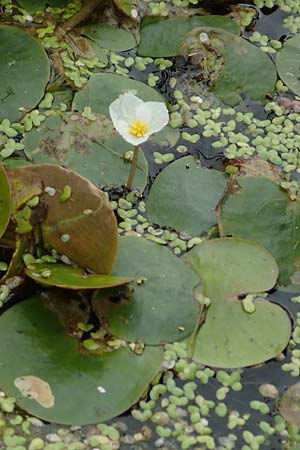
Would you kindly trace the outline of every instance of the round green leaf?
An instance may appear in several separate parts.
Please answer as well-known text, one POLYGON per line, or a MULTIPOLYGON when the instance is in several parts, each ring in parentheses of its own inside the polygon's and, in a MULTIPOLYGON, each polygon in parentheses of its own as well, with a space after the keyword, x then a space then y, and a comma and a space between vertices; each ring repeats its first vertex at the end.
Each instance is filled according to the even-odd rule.
POLYGON ((133 280, 129 278, 116 277, 109 275, 87 274, 81 269, 72 267, 62 264, 38 264, 33 266, 29 266, 26 270, 26 274, 37 282, 44 285, 53 286, 69 289, 103 289, 126 284, 131 282, 133 280))
POLYGON ((105 303, 101 293, 96 293, 94 299, 94 306, 99 315, 104 315, 108 322, 109 331, 114 335, 123 339, 134 341, 140 340, 148 344, 158 344, 181 339, 191 334, 196 322, 198 307, 193 298, 193 288, 197 283, 197 278, 190 269, 185 266, 184 262, 177 258, 166 248, 141 238, 131 237, 122 237, 119 241, 119 252, 114 272, 116 276, 128 276, 133 277, 137 280, 131 289, 114 290, 105 303), (116 298, 120 299, 116 302, 116 298))
MULTIPOLYGON (((85 87, 80 91, 75 94, 72 105, 72 108, 82 112, 85 106, 90 106, 93 112, 109 117, 109 106, 118 96, 129 91, 133 92, 144 101, 148 101, 165 102, 164 97, 156 90, 145 84, 135 80, 117 74, 109 73, 98 73, 91 76, 85 87)), ((164 129, 155 135, 155 140, 160 139, 162 142, 168 139, 169 135, 175 134, 166 127, 164 129)), ((128 144, 122 139, 122 141, 127 148, 128 144)))
POLYGON ((90 106, 93 112, 109 117, 109 105, 120 95, 129 91, 134 91, 138 97, 145 101, 150 101, 165 102, 164 98, 154 89, 143 83, 120 75, 109 73, 98 73, 92 75, 83 89, 75 94, 72 106, 73 110, 83 111, 85 106, 90 106))
POLYGON ((181 44, 186 34, 190 32, 193 28, 202 27, 209 27, 222 28, 233 33, 239 34, 240 30, 237 24, 230 19, 222 16, 206 15, 208 16, 200 16, 175 18, 159 20, 145 18, 142 23, 140 44, 138 48, 138 52, 141 56, 164 57, 177 56, 181 44))
POLYGON ((136 40, 133 34, 121 28, 115 28, 108 24, 100 23, 91 24, 84 26, 81 30, 81 34, 87 37, 93 41, 97 45, 113 51, 122 51, 129 50, 137 46, 136 40))
POLYGON ((278 184, 264 177, 237 177, 238 189, 229 196, 222 208, 221 217, 225 235, 231 235, 256 241, 271 251, 273 255, 276 259, 280 270, 280 281, 286 285, 289 281, 290 277, 293 273, 300 257, 300 247, 299 243, 300 239, 299 231, 300 227, 300 202, 297 200, 291 200, 288 193, 280 188, 278 184))
POLYGON ((198 275, 203 284, 203 294, 211 300, 204 322, 191 340, 191 348, 194 360, 206 365, 225 368, 235 368, 258 364, 275 357, 285 348, 288 343, 291 332, 291 325, 289 317, 281 307, 275 304, 262 300, 255 300, 255 312, 251 313, 245 312, 239 299, 240 294, 256 293, 271 289, 276 282, 278 271, 276 262, 272 256, 265 248, 254 242, 232 238, 224 238, 205 242, 199 245, 186 255, 185 259, 198 275))
MULTIPOLYGON (((26 155, 36 164, 49 163, 65 166, 77 172, 99 187, 126 183, 130 169, 130 162, 124 159, 126 151, 133 151, 133 147, 118 136, 113 133, 111 122, 105 116, 95 115, 96 119, 92 121, 88 120, 80 113, 67 113, 62 116, 53 116, 46 119, 38 129, 34 129, 27 133, 23 141, 26 155)), ((147 183, 148 173, 148 165, 142 149, 139 153, 138 165, 134 182, 134 187, 142 191, 147 183)))
POLYGON ((46 6, 46 5, 51 7, 54 8, 59 7, 57 8, 62 8, 68 4, 70 0, 18 0, 19 5, 21 5, 27 12, 32 13, 43 10, 46 6))
POLYGON ((282 49, 277 53, 276 60, 276 65, 279 76, 286 86, 288 86, 295 94, 300 95, 300 69, 299 65, 300 53, 300 36, 298 35, 286 41, 282 49))
POLYGON ((192 234, 199 234, 214 225, 217 221, 214 209, 218 203, 223 193, 226 184, 227 176, 218 171, 201 167, 200 162, 196 161, 192 156, 187 156, 176 161, 165 168, 158 176, 155 180, 151 188, 147 203, 147 211, 150 222, 186 231, 192 234))
POLYGON ((102 422, 123 413, 138 400, 158 371, 162 360, 162 352, 160 347, 146 348, 142 355, 137 355, 128 348, 97 354, 79 352, 77 340, 65 334, 65 330, 55 313, 47 309, 42 297, 33 297, 7 310, 0 318, 0 358, 7 362, 1 367, 0 378, 1 387, 7 394, 15 397, 20 408, 35 416, 47 421, 73 425, 82 425, 102 422), (26 398, 15 385, 24 377, 36 377, 43 388, 44 398, 38 397, 39 402, 33 398, 26 398))
POLYGON ((193 30, 186 36, 179 53, 185 56, 194 55, 195 66, 199 65, 199 74, 204 77, 211 91, 225 103, 231 105, 235 105, 241 101, 240 94, 245 94, 254 100, 264 101, 266 94, 274 91, 277 77, 276 69, 270 57, 256 46, 245 39, 227 31, 216 28, 201 27, 193 30), (200 38, 203 33, 207 35, 207 42, 203 43, 200 38))
POLYGON ((50 73, 50 64, 47 55, 39 42, 28 33, 17 27, 2 25, 0 27, 0 50, 1 54, 0 81, 0 97, 1 101, 0 114, 0 119, 7 118, 11 121, 17 120, 23 115, 19 108, 21 107, 30 110, 39 102, 44 94, 45 87, 48 81, 50 73))
POLYGON ((0 163, 0 212, 1 210, 0 219, 0 238, 4 233, 6 229, 10 219, 11 211, 11 201, 10 184, 3 166, 0 163))

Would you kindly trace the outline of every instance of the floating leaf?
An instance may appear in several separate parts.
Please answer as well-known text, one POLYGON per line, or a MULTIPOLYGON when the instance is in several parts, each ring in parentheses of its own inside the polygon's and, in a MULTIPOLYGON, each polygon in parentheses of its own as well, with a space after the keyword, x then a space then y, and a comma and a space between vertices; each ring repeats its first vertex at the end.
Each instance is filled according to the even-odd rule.
POLYGON ((274 91, 277 77, 275 66, 269 56, 263 52, 256 46, 245 39, 227 31, 215 28, 201 28, 196 28, 187 35, 179 51, 180 54, 187 57, 191 56, 194 65, 199 71, 199 75, 214 93, 219 98, 225 103, 231 105, 235 105, 241 101, 240 94, 245 94, 254 100, 264 101, 266 94, 274 91), (206 35, 205 42, 200 37, 206 35))
POLYGON ((0 113, 0 119, 7 118, 11 121, 17 120, 21 117, 22 113, 19 109, 21 107, 30 110, 37 104, 44 95, 44 91, 50 75, 50 64, 47 55, 39 42, 28 33, 17 27, 2 25, 0 27, 0 50, 1 54, 0 85, 0 98, 1 102, 0 113))
POLYGON ((66 256, 81 267, 89 269, 97 273, 110 273, 116 257, 118 236, 116 220, 106 195, 87 180, 74 172, 55 165, 46 164, 14 169, 15 177, 17 173, 26 180, 30 179, 31 173, 33 180, 38 173, 44 187, 41 204, 47 204, 46 216, 42 224, 42 229, 44 244, 53 248, 61 254, 66 256), (66 201, 61 201, 65 186, 69 186, 71 191, 70 198, 66 201))
MULTIPOLYGON (((148 101, 165 102, 164 97, 156 90, 145 84, 135 80, 117 74, 109 73, 98 73, 91 76, 85 87, 80 91, 75 94, 72 106, 73 109, 83 111, 85 106, 90 106, 93 112, 109 117, 109 106, 118 96, 127 92, 132 92, 144 101, 148 101)), ((167 136, 173 132, 169 132, 169 127, 166 127, 155 136, 156 142, 159 138, 162 142, 169 137, 167 136)))
POLYGON ((162 351, 160 347, 146 348, 142 355, 137 355, 127 348, 104 353, 100 355, 79 352, 77 340, 65 335, 65 330, 54 312, 48 310, 42 297, 36 296, 14 306, 4 313, 0 318, 0 359, 7 361, 0 371, 0 383, 2 388, 7 394, 15 397, 20 408, 35 416, 47 421, 64 424, 77 425, 97 423, 107 420, 124 412, 139 399, 158 370, 162 361, 162 351), (33 376, 47 383, 53 397, 53 406, 46 407, 41 405, 36 399, 21 395, 20 391, 16 386, 16 381, 29 376, 33 376))
POLYGON ((105 289, 130 283, 133 279, 113 276, 111 275, 107 275, 87 274, 81 269, 72 267, 62 264, 36 264, 38 265, 29 266, 26 270, 26 274, 37 282, 44 285, 53 286, 69 289, 105 289))
POLYGON ((18 0, 18 4, 22 6, 26 11, 30 13, 34 13, 37 11, 42 11, 46 6, 46 5, 51 7, 54 8, 62 8, 66 6, 69 2, 69 0, 18 0))
POLYGON ((283 418, 290 424, 300 426, 300 383, 296 383, 287 389, 280 400, 279 405, 279 411, 283 418))
POLYGON ((181 260, 176 257, 166 248, 141 238, 131 237, 121 237, 119 243, 119 253, 114 272, 115 276, 133 276, 137 280, 131 289, 113 290, 109 296, 105 293, 96 292, 93 302, 94 307, 100 316, 104 315, 108 322, 109 331, 114 335, 123 339, 135 341, 140 340, 149 344, 159 344, 163 342, 178 340, 190 335, 196 323, 198 307, 193 298, 193 288, 197 283, 197 278, 191 270, 187 268, 181 260))
POLYGON ((195 160, 192 156, 187 156, 176 161, 165 168, 158 176, 155 180, 151 188, 147 204, 147 211, 150 222, 186 231, 192 234, 199 234, 216 224, 216 215, 214 210, 223 193, 226 184, 227 176, 218 171, 201 167, 200 162, 195 160))
POLYGON ((150 101, 165 102, 164 98, 154 89, 143 83, 120 75, 109 73, 98 73, 91 76, 85 87, 80 91, 75 94, 72 106, 73 110, 83 111, 84 107, 89 106, 93 112, 109 117, 109 105, 120 95, 129 91, 133 91, 140 98, 145 101, 150 101))
POLYGON ((277 53, 276 58, 276 65, 279 76, 286 86, 288 86, 296 95, 300 95, 300 69, 299 65, 300 51, 300 36, 298 35, 287 40, 284 44, 283 48, 277 53))
MULTIPOLYGON (((49 163, 63 165, 77 172, 88 179, 99 187, 106 185, 125 184, 130 170, 130 162, 125 160, 124 156, 127 151, 133 151, 133 147, 113 132, 111 121, 102 115, 93 114, 95 120, 89 120, 80 113, 67 113, 62 116, 53 116, 46 119, 40 127, 27 133, 23 141, 26 155, 35 163, 49 163)), ((140 151, 134 187, 142 191, 147 183, 148 173, 148 165, 144 153, 140 151)))
POLYGON ((295 266, 299 260, 300 254, 300 245, 299 247, 300 236, 299 232, 300 226, 300 202, 297 200, 290 200, 288 192, 281 189, 279 185, 268 179, 263 177, 237 177, 237 192, 233 192, 228 198, 222 208, 221 217, 225 235, 231 235, 256 241, 271 251, 273 255, 276 259, 280 270, 280 279, 282 283, 287 284, 291 275, 295 270, 295 266))
POLYGON ((10 219, 11 209, 11 198, 10 185, 5 171, 2 165, 0 163, 0 220, 0 238, 4 233, 8 225, 10 219))
POLYGON ((275 357, 285 348, 289 341, 291 330, 291 324, 288 316, 284 310, 278 305, 262 300, 255 300, 255 312, 250 314, 244 311, 239 297, 241 294, 261 292, 271 289, 276 282, 278 271, 276 262, 272 256, 265 248, 254 242, 232 238, 225 238, 205 242, 199 245, 186 255, 185 259, 198 275, 203 284, 203 294, 211 300, 205 319, 191 342, 191 348, 193 355, 193 359, 205 365, 227 368, 235 368, 258 364, 275 357))
POLYGON ((239 34, 240 30, 239 26, 230 19, 222 16, 206 15, 208 16, 200 16, 176 18, 159 20, 150 20, 147 18, 143 20, 141 28, 141 38, 138 50, 140 56, 165 57, 176 56, 183 41, 186 34, 195 28, 200 27, 209 27, 222 28, 233 33, 239 34))
POLYGON ((95 44, 99 46, 116 52, 121 51, 129 50, 137 46, 136 40, 133 34, 128 31, 121 28, 115 28, 108 24, 100 23, 95 24, 91 24, 84 26, 81 30, 81 34, 82 34, 92 40, 95 44))

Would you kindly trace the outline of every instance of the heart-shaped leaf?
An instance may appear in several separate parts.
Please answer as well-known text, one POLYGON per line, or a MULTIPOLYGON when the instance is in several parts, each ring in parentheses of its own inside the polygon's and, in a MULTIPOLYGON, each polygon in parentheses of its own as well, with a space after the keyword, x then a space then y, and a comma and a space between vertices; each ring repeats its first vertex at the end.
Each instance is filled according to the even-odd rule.
POLYGON ((138 53, 143 56, 164 57, 176 56, 183 41, 186 34, 195 28, 200 27, 210 27, 223 28, 233 33, 239 34, 240 30, 237 24, 233 21, 226 17, 210 15, 204 16, 182 17, 179 18, 159 19, 146 17, 142 22, 141 29, 141 40, 138 49, 138 53))
POLYGON ((264 177, 238 177, 236 181, 238 184, 231 194, 225 201, 222 208, 220 217, 225 235, 231 235, 256 241, 264 246, 271 251, 277 261, 280 272, 280 281, 285 284, 289 283, 290 276, 294 273, 295 269, 300 257, 300 236, 299 232, 300 226, 300 204, 299 200, 291 200, 287 191, 285 191, 276 183, 264 177))
POLYGON ((190 156, 178 160, 166 167, 156 178, 151 188, 147 203, 147 211, 150 222, 170 227, 188 232, 192 234, 199 234, 216 224, 217 219, 214 209, 222 196, 227 180, 227 176, 219 171, 202 167, 199 161, 190 156))
POLYGON ((16 27, 4 25, 0 25, 0 49, 1 55, 0 82, 0 97, 1 101, 0 108, 0 120, 7 117, 10 121, 17 120, 23 115, 19 108, 24 108, 23 111, 32 109, 40 100, 44 96, 44 91, 50 75, 50 65, 49 60, 43 48, 39 42, 28 33, 16 27))
POLYGON ((279 76, 286 86, 288 86, 295 94, 300 95, 300 70, 299 66, 300 50, 300 36, 298 35, 287 40, 284 44, 283 48, 277 53, 276 60, 276 65, 279 76))
POLYGON ((146 348, 141 355, 134 354, 128 347, 100 354, 83 353, 78 347, 77 340, 65 334, 65 329, 55 313, 48 309, 42 297, 35 296, 7 310, 0 318, 0 359, 6 361, 0 372, 0 385, 7 394, 15 397, 20 408, 35 416, 47 421, 73 425, 99 423, 123 413, 138 400, 158 371, 162 360, 162 351, 160 347, 146 348))
POLYGON ((278 355, 287 345, 290 337, 291 329, 290 319, 284 310, 278 305, 262 300, 254 301, 255 311, 251 313, 244 310, 238 296, 247 294, 260 292, 271 289, 276 282, 278 271, 276 262, 272 256, 265 248, 254 242, 233 238, 224 238, 205 242, 195 247, 185 258, 186 262, 190 264, 199 277, 203 284, 203 295, 212 301, 207 312, 205 320, 191 340, 191 349, 193 359, 205 365, 227 368, 234 368, 248 366, 261 363, 278 355))
POLYGON ((167 249, 155 243, 150 242, 145 239, 133 237, 121 237, 119 243, 119 250, 114 275, 119 276, 132 276, 138 281, 129 288, 115 289, 109 293, 96 292, 93 301, 94 308, 100 317, 104 316, 108 323, 108 329, 114 335, 123 339, 134 341, 140 340, 148 344, 159 344, 163 342, 179 340, 191 334, 197 319, 198 306, 193 298, 193 288, 197 283, 197 278, 190 269, 186 267, 182 261, 176 257, 167 249))
MULTIPOLYGON (((23 141, 26 155, 35 163, 49 163, 63 165, 77 172, 88 179, 99 187, 106 185, 125 184, 130 170, 130 162, 125 159, 125 152, 133 151, 133 147, 113 132, 111 121, 103 115, 93 114, 93 120, 89 120, 80 113, 72 112, 47 118, 39 128, 27 133, 23 141)), ((147 183, 148 171, 148 165, 143 152, 140 151, 134 187, 142 191, 147 183)))

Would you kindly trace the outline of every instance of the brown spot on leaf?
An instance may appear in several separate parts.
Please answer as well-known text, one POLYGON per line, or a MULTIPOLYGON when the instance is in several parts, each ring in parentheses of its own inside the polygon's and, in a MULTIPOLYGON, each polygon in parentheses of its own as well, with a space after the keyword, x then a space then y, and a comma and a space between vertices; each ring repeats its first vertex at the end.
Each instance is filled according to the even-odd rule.
POLYGON ((50 388, 49 384, 45 381, 37 377, 29 375, 30 376, 23 376, 19 377, 14 380, 14 384, 24 397, 37 401, 42 407, 46 408, 50 408, 54 406, 55 400, 50 388))

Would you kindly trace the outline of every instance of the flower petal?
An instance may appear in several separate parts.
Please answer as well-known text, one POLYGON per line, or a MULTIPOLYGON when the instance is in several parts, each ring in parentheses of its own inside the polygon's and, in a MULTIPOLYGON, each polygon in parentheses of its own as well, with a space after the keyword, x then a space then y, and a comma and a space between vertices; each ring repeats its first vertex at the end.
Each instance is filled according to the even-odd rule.
POLYGON ((115 122, 118 120, 122 120, 128 123, 128 124, 132 121, 136 119, 136 111, 139 106, 143 105, 143 101, 134 95, 129 93, 126 93, 119 96, 115 101, 110 104, 109 110, 111 118, 116 128, 115 122))
POLYGON ((169 121, 169 114, 165 104, 162 102, 143 102, 143 104, 139 105, 136 112, 138 119, 144 122, 148 125, 150 135, 159 131, 167 125, 169 121))

